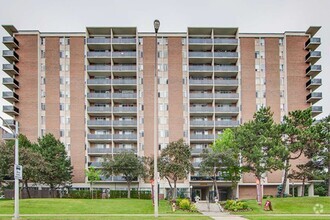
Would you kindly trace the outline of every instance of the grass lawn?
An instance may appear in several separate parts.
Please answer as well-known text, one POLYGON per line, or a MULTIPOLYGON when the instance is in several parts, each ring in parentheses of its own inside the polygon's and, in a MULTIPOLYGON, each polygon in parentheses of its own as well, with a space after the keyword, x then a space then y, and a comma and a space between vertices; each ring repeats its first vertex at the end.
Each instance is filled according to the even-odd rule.
MULTIPOLYGON (((24 199, 20 201, 20 214, 53 214, 52 216, 34 216, 24 218, 26 219, 59 219, 59 216, 54 216, 54 214, 128 214, 133 215, 149 214, 149 216, 105 216, 94 217, 92 216, 61 216, 60 219, 79 219, 83 220, 92 219, 142 219, 153 219, 152 213, 154 209, 151 200, 125 199, 114 199, 104 200, 96 199, 92 200, 88 199, 24 199)), ((194 213, 181 211, 172 212, 170 205, 166 202, 168 201, 160 200, 159 213, 169 215, 181 215, 176 217, 166 216, 162 216, 161 219, 180 219, 184 220, 195 219, 210 219, 203 216, 198 213, 194 213)), ((0 214, 12 214, 14 210, 14 200, 0 200, 0 214)), ((5 216, 0 216, 0 219, 5 219, 5 216)))
POLYGON ((316 214, 314 211, 314 207, 318 209, 321 206, 316 206, 314 205, 321 204, 323 212, 319 214, 330 214, 330 197, 297 197, 293 198, 272 198, 268 199, 272 202, 273 211, 264 211, 262 206, 266 203, 266 199, 263 200, 263 205, 258 207, 256 200, 248 200, 246 201, 252 210, 247 212, 243 212, 233 213, 232 214, 242 215, 246 218, 256 220, 271 219, 269 220, 276 219, 282 220, 286 219, 290 220, 311 219, 323 220, 324 219, 330 219, 330 217, 326 216, 318 215, 308 216, 308 214, 316 214), (270 216, 274 214, 279 214, 286 215, 288 216, 270 216), (296 214, 300 215, 307 214, 307 216, 295 216, 291 214, 296 214))

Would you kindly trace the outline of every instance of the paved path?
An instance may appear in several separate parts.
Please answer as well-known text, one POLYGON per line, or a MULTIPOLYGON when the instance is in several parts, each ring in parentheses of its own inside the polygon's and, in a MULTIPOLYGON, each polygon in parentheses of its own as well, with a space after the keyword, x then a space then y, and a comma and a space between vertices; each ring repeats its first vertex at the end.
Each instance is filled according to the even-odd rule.
POLYGON ((230 213, 226 212, 222 212, 220 206, 215 203, 209 203, 202 201, 200 202, 195 204, 197 209, 204 215, 213 218, 211 219, 222 220, 244 220, 247 218, 244 218, 238 215, 231 215, 230 213))

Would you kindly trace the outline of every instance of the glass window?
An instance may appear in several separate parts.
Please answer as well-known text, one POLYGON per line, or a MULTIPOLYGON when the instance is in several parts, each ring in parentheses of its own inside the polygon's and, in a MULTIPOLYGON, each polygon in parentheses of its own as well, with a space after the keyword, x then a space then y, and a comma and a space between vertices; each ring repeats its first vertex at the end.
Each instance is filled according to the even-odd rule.
POLYGON ((45 110, 46 108, 46 107, 45 103, 41 103, 41 110, 45 110))
POLYGON ((261 52, 257 51, 255 53, 255 58, 260 58, 260 53, 261 52))
POLYGON ((41 58, 45 58, 45 51, 43 50, 41 50, 41 58))
POLYGON ((45 45, 45 38, 43 37, 42 36, 40 40, 41 44, 41 45, 45 45))

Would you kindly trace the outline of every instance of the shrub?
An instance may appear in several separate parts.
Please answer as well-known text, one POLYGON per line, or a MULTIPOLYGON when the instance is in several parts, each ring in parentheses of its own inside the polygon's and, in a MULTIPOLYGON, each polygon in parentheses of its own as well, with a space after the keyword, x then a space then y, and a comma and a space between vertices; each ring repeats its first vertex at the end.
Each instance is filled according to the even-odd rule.
POLYGON ((182 199, 179 203, 179 205, 180 209, 185 210, 190 210, 190 201, 187 199, 182 199))
POLYGON ((233 212, 244 210, 248 210, 249 207, 248 206, 246 202, 240 201, 231 200, 227 200, 224 207, 226 210, 235 211, 233 212))
POLYGON ((263 199, 272 198, 275 196, 271 195, 265 195, 264 194, 263 199))

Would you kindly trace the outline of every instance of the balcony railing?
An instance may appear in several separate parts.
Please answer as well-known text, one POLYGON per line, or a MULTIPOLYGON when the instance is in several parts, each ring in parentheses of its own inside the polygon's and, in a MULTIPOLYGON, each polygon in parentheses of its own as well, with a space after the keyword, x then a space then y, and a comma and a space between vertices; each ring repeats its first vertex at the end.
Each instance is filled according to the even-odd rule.
POLYGON ((99 112, 103 113, 102 112, 106 113, 107 112, 111 112, 111 107, 94 106, 93 106, 89 106, 91 107, 87 107, 87 111, 90 112, 99 112))
POLYGON ((188 44, 212 44, 212 39, 210 38, 189 38, 188 42, 190 43, 188 44))
POLYGON ((197 113, 195 112, 200 112, 211 113, 209 112, 213 113, 214 112, 214 108, 212 107, 190 107, 190 112, 197 113))
POLYGON ((197 79, 190 79, 189 82, 190 85, 211 85, 213 84, 213 80, 211 79, 205 79, 201 80, 197 79))
MULTIPOLYGON (((127 182, 126 181, 126 179, 122 176, 113 176, 113 181, 127 182)), ((134 178, 133 181, 137 181, 137 178, 134 178)))
POLYGON ((118 98, 120 99, 127 98, 133 99, 137 98, 137 94, 135 93, 113 93, 112 96, 115 100, 115 98, 119 99, 118 98))
POLYGON ((9 91, 11 92, 3 92, 3 98, 6 99, 12 99, 19 100, 19 95, 16 94, 16 93, 9 91))
POLYGON ((190 121, 190 126, 198 126, 205 127, 212 126, 213 128, 214 124, 214 121, 201 121, 194 120, 190 121))
POLYGON ((19 87, 19 83, 16 79, 10 78, 3 78, 3 85, 13 85, 14 88, 18 88, 19 87))
POLYGON ((135 113, 137 112, 137 108, 135 107, 114 107, 113 110, 115 113, 124 113, 122 112, 129 113, 135 113))
POLYGON ((87 67, 87 71, 111 71, 111 66, 109 65, 88 65, 87 67))
POLYGON ((312 87, 317 87, 321 85, 322 85, 322 79, 314 78, 315 79, 310 79, 306 84, 306 86, 307 88, 312 87))
MULTIPOLYGON (((191 176, 190 180, 193 181, 213 181, 214 179, 214 177, 212 176, 191 176)), ((224 180, 224 178, 220 176, 216 176, 216 180, 224 180)))
POLYGON ((215 107, 215 112, 225 112, 234 113, 238 113, 239 111, 239 107, 215 107))
POLYGON ((113 148, 113 152, 115 153, 130 152, 137 153, 137 149, 135 148, 115 148, 117 147, 113 148))
POLYGON ((111 41, 110 38, 88 38, 87 40, 87 44, 110 44, 111 41))
POLYGON ((111 126, 112 121, 106 120, 88 120, 87 123, 88 126, 111 126))
POLYGON ((90 140, 109 140, 109 142, 112 138, 112 135, 110 134, 87 134, 87 138, 90 140))
POLYGON ((305 46, 305 48, 309 49, 313 49, 317 48, 317 46, 321 44, 321 38, 317 38, 313 37, 314 38, 310 38, 306 41, 305 46))
POLYGON ((113 85, 136 85, 137 82, 136 79, 113 79, 113 85))
POLYGON ((109 99, 111 98, 111 94, 109 93, 88 93, 87 96, 88 99, 95 99, 93 98, 98 99, 109 99))
POLYGON ((217 58, 238 58, 238 53, 236 52, 214 52, 214 57, 217 58))
POLYGON ((112 70, 115 71, 136 71, 136 65, 114 65, 113 67, 112 65, 112 70))
POLYGON ((4 126, 15 127, 15 122, 16 124, 15 120, 11 119, 6 119, 4 120, 5 122, 3 124, 4 126))
POLYGON ((238 44, 238 39, 222 38, 214 38, 214 44, 238 44))
POLYGON ((310 62, 314 63, 319 59, 321 58, 321 52, 319 51, 310 51, 305 57, 306 62, 310 62))
POLYGON ((204 149, 200 148, 191 148, 191 153, 194 154, 201 154, 202 153, 204 149))
POLYGON ((217 72, 238 72, 238 66, 230 65, 215 65, 214 67, 214 71, 217 72))
POLYGON ((135 120, 127 121, 129 120, 114 120, 113 123, 114 126, 135 126, 137 125, 137 121, 135 120))
POLYGON ((204 99, 205 98, 212 99, 213 97, 213 93, 190 93, 190 98, 200 98, 204 99))
POLYGON ((215 126, 227 126, 225 127, 230 126, 237 126, 239 125, 239 121, 227 121, 224 120, 220 121, 215 121, 215 126))
POLYGON ((112 43, 115 44, 134 44, 136 43, 136 39, 134 38, 112 38, 112 43))
POLYGON ((9 106, 3 106, 3 112, 4 112, 11 115, 18 115, 19 113, 19 109, 16 107, 11 105, 9 106))
POLYGON ((314 92, 310 93, 308 96, 307 94, 306 100, 309 101, 314 100, 318 100, 322 99, 322 93, 320 92, 314 92))
POLYGON ((2 138, 5 140, 14 140, 15 138, 14 134, 9 133, 5 132, 3 133, 2 134, 2 138))
POLYGON ((193 167, 200 167, 201 162, 192 162, 193 167))
POLYGON ((7 36, 5 37, 3 37, 3 44, 4 44, 10 48, 10 49, 14 48, 18 48, 19 47, 19 43, 15 37, 7 36))
POLYGON ((137 135, 135 134, 114 134, 113 137, 114 140, 135 140, 137 139, 137 135))
POLYGON ((212 52, 189 52, 189 57, 194 58, 212 58, 213 56, 212 52))
POLYGON ((238 80, 224 80, 216 79, 214 82, 214 84, 218 85, 231 86, 235 86, 237 85, 238 87, 238 80))
POLYGON ((193 72, 195 71, 199 72, 197 71, 210 71, 212 72, 213 70, 213 66, 203 65, 189 65, 189 71, 193 72))
POLYGON ((11 50, 3 50, 3 57, 7 59, 9 61, 19 61, 19 56, 15 51, 11 50))
POLYGON ((111 52, 103 52, 99 51, 95 51, 93 52, 87 52, 87 57, 103 58, 106 57, 106 58, 110 58, 111 56, 111 52))
POLYGON ((312 112, 322 112, 323 110, 322 106, 312 106, 311 108, 312 112))
POLYGON ((322 66, 320 65, 310 65, 306 70, 306 74, 307 76, 311 76, 313 77, 315 76, 322 71, 322 66))
POLYGON ((213 140, 214 139, 214 135, 202 135, 192 134, 190 137, 190 139, 194 139, 205 140, 213 140))
POLYGON ((112 148, 88 148, 88 153, 91 154, 108 154, 112 153, 112 148))
POLYGON ((102 167, 102 162, 90 162, 90 166, 97 167, 99 168, 102 167))
POLYGON ((133 51, 123 51, 119 52, 112 52, 112 57, 115 58, 127 58, 125 57, 132 58, 132 57, 135 58, 137 54, 137 53, 133 51))
POLYGON ((111 84, 111 80, 109 79, 87 79, 87 84, 90 85, 109 85, 111 84))
POLYGON ((237 93, 214 93, 214 97, 216 98, 223 99, 237 99, 239 98, 239 94, 237 93))

